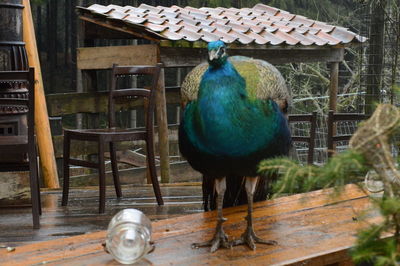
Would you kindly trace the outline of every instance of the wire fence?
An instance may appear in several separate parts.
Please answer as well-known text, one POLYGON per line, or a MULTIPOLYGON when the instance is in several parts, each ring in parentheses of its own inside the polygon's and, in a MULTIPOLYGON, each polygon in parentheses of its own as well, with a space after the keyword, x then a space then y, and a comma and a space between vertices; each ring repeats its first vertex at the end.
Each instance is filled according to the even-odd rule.
MULTIPOLYGON (((377 103, 391 103, 396 105, 400 104, 396 91, 400 88, 400 72, 398 67, 400 47, 400 14, 398 1, 386 1, 386 5, 382 12, 377 11, 375 7, 369 4, 361 5, 354 13, 353 19, 350 18, 348 27, 362 36, 368 37, 369 41, 361 44, 357 47, 346 48, 345 60, 340 63, 339 76, 338 112, 349 113, 372 113, 377 103)), ((315 64, 311 66, 291 67, 291 71, 298 68, 302 71, 292 75, 287 71, 290 67, 282 67, 281 71, 292 88, 294 98, 291 113, 297 114, 308 113, 312 111, 318 111, 318 121, 314 154, 314 162, 318 164, 326 162, 327 156, 327 135, 328 87, 324 79, 329 79, 327 65, 315 64), (309 75, 309 68, 323 77, 317 79, 309 75)), ((337 123, 337 134, 353 134, 357 128, 357 122, 344 121, 337 123)), ((305 144, 296 144, 296 154, 299 161, 306 162, 308 150, 305 144)), ((308 129, 301 125, 302 131, 297 124, 292 126, 292 132, 308 135, 308 129)), ((397 157, 400 136, 394 136, 392 154, 397 157)), ((336 151, 340 152, 348 148, 348 142, 343 142, 336 145, 336 151)))

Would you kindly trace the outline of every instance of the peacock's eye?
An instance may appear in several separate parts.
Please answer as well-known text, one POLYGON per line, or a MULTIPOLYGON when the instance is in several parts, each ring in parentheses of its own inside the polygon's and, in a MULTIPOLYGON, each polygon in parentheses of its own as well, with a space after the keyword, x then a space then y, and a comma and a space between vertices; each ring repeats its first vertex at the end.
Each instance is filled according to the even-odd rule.
POLYGON ((221 47, 219 50, 218 55, 219 53, 219 57, 220 57, 225 54, 225 47, 221 47))

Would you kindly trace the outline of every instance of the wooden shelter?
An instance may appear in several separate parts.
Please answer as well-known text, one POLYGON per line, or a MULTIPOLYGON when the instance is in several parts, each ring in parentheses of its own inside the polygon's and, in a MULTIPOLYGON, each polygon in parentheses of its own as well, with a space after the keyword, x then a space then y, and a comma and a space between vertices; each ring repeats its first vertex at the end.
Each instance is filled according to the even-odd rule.
MULTIPOLYGON (((339 63, 343 60, 345 47, 366 41, 366 39, 344 28, 313 20, 262 4, 258 4, 252 8, 199 8, 187 7, 183 8, 176 6, 167 7, 142 4, 138 7, 110 5, 106 6, 95 4, 88 7, 78 7, 81 21, 81 32, 80 37, 84 44, 91 44, 93 39, 143 39, 148 40, 150 44, 127 46, 93 47, 78 47, 77 61, 78 69, 83 71, 83 75, 90 77, 91 70, 108 69, 115 63, 125 65, 137 65, 163 63, 165 67, 192 67, 206 60, 207 53, 205 48, 208 42, 220 39, 228 45, 230 55, 241 55, 266 60, 273 64, 278 64, 298 62, 326 62, 330 64, 330 109, 335 111, 338 86, 339 63)), ((164 82, 164 78, 161 78, 158 96, 158 106, 159 144, 162 182, 169 182, 169 172, 168 131, 164 82)))

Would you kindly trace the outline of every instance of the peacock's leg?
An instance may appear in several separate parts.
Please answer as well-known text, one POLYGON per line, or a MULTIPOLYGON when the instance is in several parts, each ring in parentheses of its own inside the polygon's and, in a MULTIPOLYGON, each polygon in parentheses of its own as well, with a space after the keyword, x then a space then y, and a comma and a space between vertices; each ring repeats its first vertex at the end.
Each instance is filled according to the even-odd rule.
POLYGON ((224 177, 215 180, 215 189, 217 193, 217 204, 218 218, 217 222, 216 231, 212 239, 208 241, 200 243, 193 243, 191 247, 195 248, 207 246, 211 246, 211 252, 214 252, 220 247, 230 248, 231 246, 227 236, 224 231, 222 225, 226 220, 222 214, 222 210, 224 194, 226 189, 226 178, 224 177))
POLYGON ((265 240, 258 237, 255 233, 253 227, 253 220, 252 216, 253 204, 253 198, 258 179, 258 177, 246 177, 245 189, 246 189, 248 204, 248 214, 246 218, 247 222, 247 226, 246 230, 239 239, 233 241, 232 244, 234 246, 243 244, 247 244, 251 249, 255 250, 256 248, 255 243, 260 243, 270 245, 274 245, 278 242, 271 240, 265 240))

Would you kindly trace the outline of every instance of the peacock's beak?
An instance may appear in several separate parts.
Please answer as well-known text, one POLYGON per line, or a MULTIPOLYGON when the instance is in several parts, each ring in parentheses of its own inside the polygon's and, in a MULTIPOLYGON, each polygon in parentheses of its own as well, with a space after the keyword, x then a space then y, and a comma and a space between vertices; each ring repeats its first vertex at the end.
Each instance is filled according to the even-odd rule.
POLYGON ((211 61, 218 57, 218 53, 217 52, 219 51, 215 50, 211 50, 210 52, 209 50, 209 61, 211 61))

